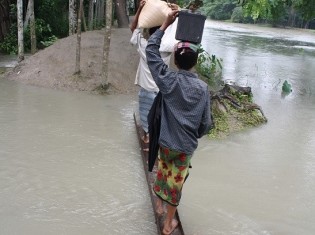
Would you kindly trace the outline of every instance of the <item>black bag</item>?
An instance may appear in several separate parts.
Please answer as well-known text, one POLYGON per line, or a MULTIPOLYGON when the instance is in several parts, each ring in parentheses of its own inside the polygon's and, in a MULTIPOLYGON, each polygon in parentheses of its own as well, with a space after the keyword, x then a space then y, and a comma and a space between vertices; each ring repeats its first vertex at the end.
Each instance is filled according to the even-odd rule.
POLYGON ((152 172, 156 159, 158 155, 159 147, 159 142, 158 144, 160 134, 161 120, 161 115, 162 97, 162 93, 158 92, 157 96, 155 98, 147 117, 148 123, 148 131, 150 138, 149 146, 148 163, 148 172, 152 172))

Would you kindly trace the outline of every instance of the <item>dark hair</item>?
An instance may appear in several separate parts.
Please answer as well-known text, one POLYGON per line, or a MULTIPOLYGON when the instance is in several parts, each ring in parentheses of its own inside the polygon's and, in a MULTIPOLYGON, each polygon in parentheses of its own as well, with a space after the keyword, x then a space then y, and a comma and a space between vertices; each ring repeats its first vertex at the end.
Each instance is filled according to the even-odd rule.
POLYGON ((198 52, 196 52, 189 48, 178 48, 175 52, 174 56, 175 62, 175 63, 179 69, 189 70, 195 66, 197 62, 198 56, 198 52))
POLYGON ((160 26, 156 26, 156 27, 149 28, 149 35, 152 35, 159 27, 160 29, 160 26))

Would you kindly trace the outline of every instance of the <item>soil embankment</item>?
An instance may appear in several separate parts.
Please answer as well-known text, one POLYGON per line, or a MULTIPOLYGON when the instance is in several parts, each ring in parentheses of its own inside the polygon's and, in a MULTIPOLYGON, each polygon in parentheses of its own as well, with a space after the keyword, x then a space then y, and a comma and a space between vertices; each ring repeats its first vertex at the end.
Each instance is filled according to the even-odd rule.
MULTIPOLYGON (((76 43, 77 39, 76 35, 70 36, 66 38, 60 39, 51 46, 40 51, 21 62, 14 68, 8 71, 4 76, 10 80, 20 81, 26 84, 56 89, 93 92, 97 92, 97 88, 102 84, 102 78, 101 76, 102 68, 104 33, 102 30, 90 31, 82 33, 81 42, 81 62, 80 64, 81 72, 80 76, 74 75, 76 56, 76 43)), ((134 80, 139 59, 136 49, 130 44, 129 40, 131 36, 131 31, 127 28, 113 28, 112 32, 109 59, 109 82, 111 85, 108 93, 129 93, 134 92, 138 89, 134 84, 134 80)))

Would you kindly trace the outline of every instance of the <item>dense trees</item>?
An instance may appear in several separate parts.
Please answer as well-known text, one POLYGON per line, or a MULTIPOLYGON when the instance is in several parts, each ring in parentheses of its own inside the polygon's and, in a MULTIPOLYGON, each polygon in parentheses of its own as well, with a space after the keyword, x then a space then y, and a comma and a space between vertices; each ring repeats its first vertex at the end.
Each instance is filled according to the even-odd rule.
POLYGON ((126 7, 126 0, 116 0, 114 1, 115 5, 115 12, 117 16, 118 20, 118 26, 121 27, 128 27, 129 23, 129 20, 127 16, 126 7))
MULTIPOLYGON (((51 45, 57 38, 60 38, 77 33, 78 30, 79 0, 18 0, 0 0, 0 51, 4 52, 17 54, 18 50, 17 3, 22 3, 21 15, 24 27, 24 44, 25 50, 29 51, 31 48, 31 42, 36 45, 41 48, 51 45), (30 7, 34 7, 34 12, 33 16, 27 9, 30 7), (35 26, 36 37, 34 37, 35 33, 33 32, 33 24, 35 26), (33 22, 32 26, 28 23, 33 22), (34 42, 36 39, 36 44, 34 42)), ((87 25, 89 30, 100 29, 105 26, 105 0, 83 0, 83 5, 81 14, 82 24, 82 29, 86 31, 87 25)), ((116 2, 120 7, 115 10, 119 19, 117 24, 121 27, 128 27, 129 22, 126 12, 126 0, 116 0, 116 2)))
MULTIPOLYGON (((0 0, 0 51, 18 54, 17 2, 21 2, 23 6, 24 44, 26 50, 31 50, 31 43, 40 48, 48 46, 58 38, 66 37, 77 32, 77 23, 79 0, 10 0, 0 0), (32 15, 28 9, 34 2, 34 14, 32 15), (34 22, 31 28, 29 22, 34 22)), ((203 7, 200 8, 204 14, 213 19, 220 20, 232 20, 233 22, 254 23, 267 23, 276 26, 284 26, 310 28, 315 29, 315 0, 203 0, 203 7)), ((99 29, 105 26, 105 4, 106 0, 83 0, 82 17, 82 29, 87 30, 99 29)), ((128 7, 133 6, 129 13, 133 14, 138 5, 139 0, 113 0, 112 4, 114 15, 112 16, 117 18, 118 27, 127 27, 129 23, 128 20, 128 7)), ((169 0, 169 2, 176 2, 183 8, 194 0, 169 0)))
POLYGON ((206 15, 213 19, 222 20, 226 20, 230 19, 236 22, 258 22, 269 23, 275 26, 277 25, 294 27, 315 28, 315 26, 310 25, 310 21, 315 20, 315 0, 204 0, 204 6, 202 9, 206 15))
POLYGON ((297 12, 299 12, 305 23, 305 28, 308 28, 311 21, 315 19, 315 0, 292 0, 291 3, 292 8, 297 10, 297 12))
POLYGON ((219 1, 220 0, 214 1, 205 0, 202 9, 206 15, 213 19, 218 20, 226 20, 230 19, 234 8, 237 6, 237 1, 233 0, 229 0, 219 1))
POLYGON ((10 24, 9 10, 10 8, 10 1, 8 0, 0 0, 0 41, 2 41, 3 40, 5 35, 9 32, 10 24))

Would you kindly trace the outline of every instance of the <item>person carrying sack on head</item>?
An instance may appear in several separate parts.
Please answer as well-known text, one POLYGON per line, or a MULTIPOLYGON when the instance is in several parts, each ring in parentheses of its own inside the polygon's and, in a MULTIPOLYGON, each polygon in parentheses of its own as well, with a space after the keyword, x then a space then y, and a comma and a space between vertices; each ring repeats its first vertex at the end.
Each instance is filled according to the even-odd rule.
MULTIPOLYGON (((130 28, 133 34, 130 40, 131 44, 135 45, 140 56, 140 59, 136 74, 135 83, 136 85, 140 86, 140 90, 138 94, 139 102, 139 109, 140 123, 144 132, 144 136, 141 137, 142 141, 148 146, 149 142, 148 125, 147 117, 150 109, 157 94, 159 89, 153 79, 147 64, 146 58, 145 49, 147 45, 147 39, 154 31, 161 26, 154 27, 147 29, 142 29, 138 28, 138 20, 142 10, 147 1, 141 0, 140 4, 130 28)), ((168 65, 170 64, 171 52, 161 52, 161 56, 164 62, 168 65)), ((142 150, 148 152, 150 148, 147 147, 142 150)))

